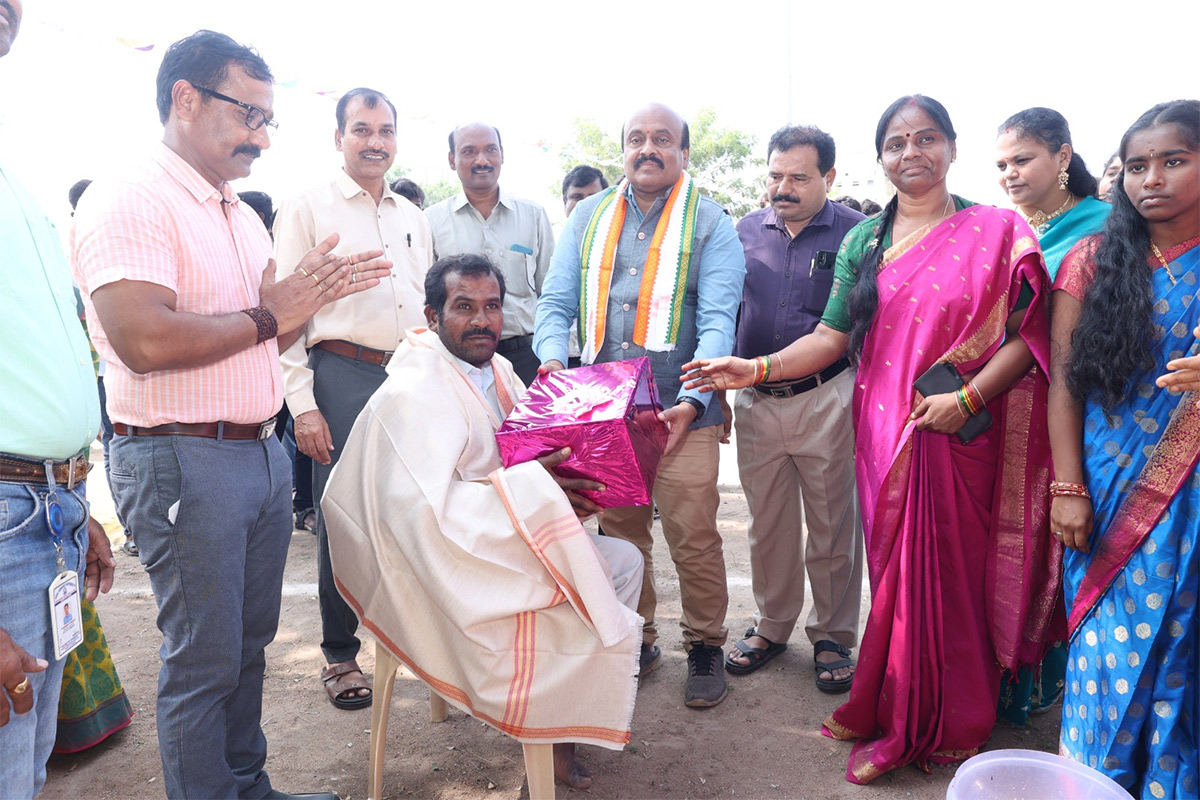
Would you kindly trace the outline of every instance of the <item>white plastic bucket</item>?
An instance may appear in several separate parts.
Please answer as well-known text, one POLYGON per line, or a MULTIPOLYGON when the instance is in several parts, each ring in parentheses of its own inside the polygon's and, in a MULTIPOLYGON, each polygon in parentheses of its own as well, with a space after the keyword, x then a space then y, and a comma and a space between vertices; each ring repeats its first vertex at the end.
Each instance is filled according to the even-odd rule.
POLYGON ((959 767, 947 790, 947 800, 1129 800, 1130 795, 1114 781, 1096 770, 1067 758, 1032 750, 1008 749, 986 752, 972 757, 959 767))

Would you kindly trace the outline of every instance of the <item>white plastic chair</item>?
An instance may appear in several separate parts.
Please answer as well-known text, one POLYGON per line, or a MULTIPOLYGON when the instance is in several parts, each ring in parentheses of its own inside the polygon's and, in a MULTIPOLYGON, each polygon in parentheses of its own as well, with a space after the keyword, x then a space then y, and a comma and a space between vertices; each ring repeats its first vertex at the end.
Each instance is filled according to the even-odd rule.
MULTIPOLYGON (((370 769, 368 787, 368 800, 380 800, 383 794, 383 771, 387 724, 397 670, 402 665, 385 648, 377 643, 375 648, 376 658, 374 692, 370 738, 370 769)), ((554 800, 555 794, 552 744, 522 744, 530 800, 554 800)), ((430 721, 434 723, 442 722, 447 718, 448 706, 444 698, 430 690, 430 721)))

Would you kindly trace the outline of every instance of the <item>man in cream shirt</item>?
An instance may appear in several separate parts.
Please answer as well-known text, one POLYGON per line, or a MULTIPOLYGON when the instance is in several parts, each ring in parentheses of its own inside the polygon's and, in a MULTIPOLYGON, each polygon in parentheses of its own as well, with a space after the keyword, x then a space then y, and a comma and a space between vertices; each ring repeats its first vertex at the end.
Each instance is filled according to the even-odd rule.
MULTIPOLYGON (((385 367, 407 328, 424 324, 424 277, 432 261, 432 241, 427 220, 411 202, 391 192, 384 178, 394 159, 396 146, 396 114, 394 105, 380 92, 360 87, 345 94, 337 103, 335 145, 344 155, 344 165, 334 177, 281 204, 274 227, 277 263, 291 263, 331 233, 340 235, 337 252, 351 253, 379 248, 394 265, 392 274, 378 286, 327 305, 312 318, 298 341, 281 355, 285 397, 294 421, 296 445, 314 461, 313 495, 318 505, 327 481, 358 414, 386 377, 385 367)), ((324 515, 318 511, 318 590, 322 622, 322 648, 327 664, 320 676, 332 703, 342 709, 364 708, 371 704, 371 689, 355 660, 360 646, 356 616, 339 595, 333 579, 324 515)))
POLYGON ((498 185, 505 154, 498 129, 488 124, 474 123, 457 127, 449 136, 449 166, 456 171, 462 187, 461 192, 425 210, 431 226, 436 258, 468 253, 485 255, 505 277, 504 328, 496 350, 512 364, 524 384, 529 385, 536 378, 539 362, 532 346, 536 307, 554 248, 553 232, 545 209, 535 202, 513 196, 498 185))

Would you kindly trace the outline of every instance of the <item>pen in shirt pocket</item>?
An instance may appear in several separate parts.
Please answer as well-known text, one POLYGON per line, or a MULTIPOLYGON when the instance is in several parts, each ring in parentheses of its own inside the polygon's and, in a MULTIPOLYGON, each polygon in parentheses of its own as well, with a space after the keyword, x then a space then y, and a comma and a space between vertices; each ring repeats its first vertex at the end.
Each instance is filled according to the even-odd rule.
POLYGON ((513 244, 510 249, 515 252, 531 256, 533 255, 533 250, 525 246, 518 244, 513 244))
POLYGON ((412 248, 412 238, 411 233, 407 233, 406 236, 408 247, 412 248))

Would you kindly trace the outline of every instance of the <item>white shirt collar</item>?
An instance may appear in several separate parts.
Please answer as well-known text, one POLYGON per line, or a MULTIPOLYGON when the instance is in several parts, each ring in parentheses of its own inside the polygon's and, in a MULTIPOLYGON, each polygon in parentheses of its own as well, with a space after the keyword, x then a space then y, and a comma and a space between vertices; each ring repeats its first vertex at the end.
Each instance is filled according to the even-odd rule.
POLYGON ((495 387, 495 375, 494 370, 490 362, 481 367, 477 367, 456 357, 455 359, 472 382, 487 399, 498 418, 503 419, 505 415, 500 408, 498 394, 495 387))

